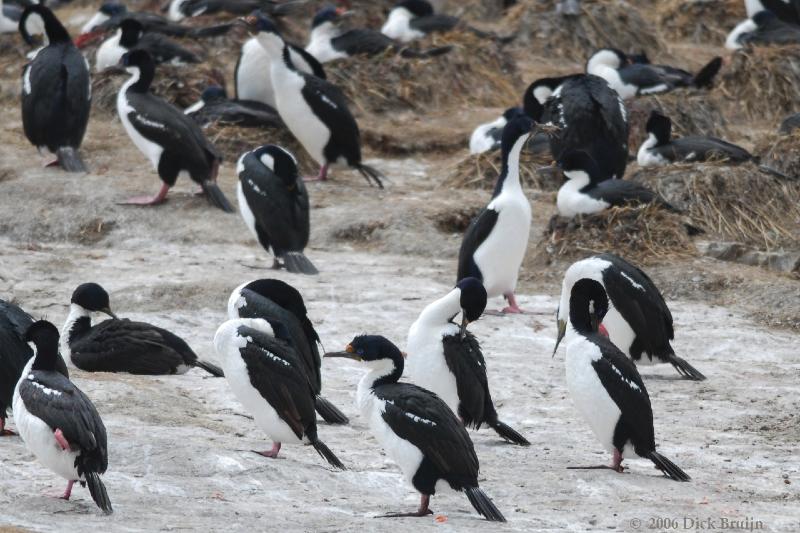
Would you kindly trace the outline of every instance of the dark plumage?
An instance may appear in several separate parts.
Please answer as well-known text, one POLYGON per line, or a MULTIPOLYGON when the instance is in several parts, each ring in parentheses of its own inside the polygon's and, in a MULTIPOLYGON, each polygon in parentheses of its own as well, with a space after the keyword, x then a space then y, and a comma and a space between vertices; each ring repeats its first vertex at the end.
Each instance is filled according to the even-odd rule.
POLYGON ((247 283, 233 291, 229 300, 228 309, 229 319, 265 319, 271 326, 277 339, 284 341, 294 349, 308 376, 314 392, 316 409, 326 422, 337 424, 346 424, 349 420, 343 413, 321 395, 321 360, 318 346, 320 338, 308 316, 302 296, 295 288, 280 280, 274 279, 261 279, 247 283))
POLYGON ((72 362, 80 369, 92 372, 124 372, 135 374, 157 375, 183 373, 194 367, 199 367, 217 377, 222 377, 222 370, 213 364, 200 360, 184 340, 169 331, 146 323, 117 318, 110 310, 108 293, 96 283, 85 283, 74 290, 71 300, 71 311, 64 328, 64 351, 69 352, 72 362), (113 318, 92 326, 91 315, 97 312, 108 314, 113 318))
POLYGON ((30 16, 40 16, 43 20, 49 44, 37 52, 35 57, 24 67, 22 77, 22 119, 24 132, 29 141, 40 150, 45 148, 56 155, 59 164, 68 172, 87 172, 86 167, 78 153, 88 122, 91 106, 91 83, 87 62, 72 42, 65 28, 48 8, 40 4, 34 4, 25 8, 20 20, 19 29, 26 42, 31 43, 32 39, 26 28, 26 22, 30 16))
POLYGON ((621 463, 626 453, 649 459, 670 478, 677 481, 689 481, 690 477, 671 461, 656 451, 653 423, 653 415, 648 393, 635 365, 607 338, 598 332, 598 326, 602 321, 608 309, 608 300, 602 285, 593 279, 580 279, 572 288, 569 302, 569 320, 576 334, 567 348, 566 374, 569 391, 577 408, 587 420, 603 446, 613 453, 614 459, 611 468, 619 472, 623 470, 621 463), (613 429, 607 426, 613 423, 613 429))
POLYGON ((211 204, 227 212, 232 212, 233 208, 216 183, 217 173, 222 156, 204 135, 197 124, 178 109, 149 91, 155 71, 153 60, 148 53, 142 50, 134 50, 123 55, 123 64, 133 76, 120 90, 117 102, 118 113, 127 132, 142 153, 146 155, 158 172, 163 184, 159 193, 154 197, 131 199, 127 203, 143 205, 153 205, 164 201, 168 191, 175 183, 180 172, 187 171, 194 182, 201 186, 211 204))
MULTIPOLYGON (((0 300, 0 437, 14 434, 5 429, 6 411, 11 409, 14 391, 23 369, 29 360, 33 356, 33 352, 25 340, 25 333, 34 320, 30 315, 13 303, 0 300)), ((70 377, 63 359, 60 356, 56 362, 56 370, 65 376, 70 377)))
POLYGON ((239 127, 281 129, 286 128, 276 110, 269 105, 256 101, 228 99, 224 88, 217 86, 210 86, 203 91, 200 101, 183 111, 203 127, 211 123, 227 124, 239 127))
POLYGON ((284 149, 274 145, 266 145, 243 155, 236 166, 239 175, 238 194, 240 211, 247 226, 267 252, 271 251, 275 258, 275 266, 285 268, 291 273, 318 274, 317 270, 303 252, 308 243, 310 230, 308 192, 299 174, 295 157, 284 149))
POLYGON ((629 129, 625 106, 618 94, 601 78, 591 75, 573 75, 560 78, 548 78, 537 80, 528 87, 523 98, 526 113, 538 122, 555 126, 558 130, 550 136, 550 147, 554 160, 559 160, 570 151, 583 150, 591 156, 606 178, 622 178, 625 172, 628 156, 628 135, 629 129))
POLYGON ((430 496, 434 495, 437 481, 444 480, 454 490, 465 493, 476 511, 490 521, 505 521, 504 517, 491 500, 480 488, 478 483, 479 463, 473 444, 466 430, 447 405, 434 393, 412 384, 398 382, 404 367, 403 355, 395 345, 381 336, 363 335, 353 339, 344 352, 328 353, 325 357, 343 357, 364 362, 371 370, 362 380, 359 386, 358 400, 365 418, 369 420, 371 428, 386 450, 401 467, 405 476, 422 495, 419 510, 409 516, 424 516, 433 512, 429 509, 430 496), (399 441, 408 441, 422 453, 421 461, 406 455, 407 448, 399 446, 399 441))
POLYGON ((754 45, 787 45, 800 43, 800 27, 796 24, 783 21, 771 11, 762 11, 750 17, 754 24, 755 28, 740 34, 736 40, 736 44, 743 46, 754 45))
POLYGON ((742 163, 753 159, 752 155, 746 150, 736 145, 714 137, 698 136, 689 136, 673 139, 671 133, 672 124, 670 119, 654 110, 649 117, 646 127, 649 138, 641 145, 637 159, 640 166, 646 166, 685 161, 689 162, 713 160, 725 160, 732 164, 742 163))
POLYGON ((153 59, 156 64, 168 62, 196 63, 200 62, 200 58, 193 52, 171 40, 161 33, 145 31, 143 24, 135 19, 127 18, 120 23, 121 35, 120 44, 129 50, 138 49, 147 51, 153 59))

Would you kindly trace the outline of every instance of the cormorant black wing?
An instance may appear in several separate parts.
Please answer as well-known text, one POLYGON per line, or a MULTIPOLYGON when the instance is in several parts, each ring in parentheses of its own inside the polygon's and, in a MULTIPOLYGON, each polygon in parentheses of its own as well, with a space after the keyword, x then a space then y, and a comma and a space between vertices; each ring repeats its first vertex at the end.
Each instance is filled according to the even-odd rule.
POLYGON ((83 452, 94 456, 97 460, 96 471, 104 472, 107 466, 107 440, 105 427, 95 407, 85 394, 60 373, 34 370, 20 382, 19 390, 20 396, 27 410, 45 423, 54 431, 59 428, 75 452, 77 447, 83 452))
POLYGON ((154 375, 175 373, 181 365, 192 365, 197 360, 197 356, 182 339, 167 331, 149 324, 122 319, 110 319, 97 324, 85 335, 71 345, 72 359, 77 367, 89 371, 128 372, 128 373, 154 375))
POLYGON ((452 30, 459 22, 459 18, 441 14, 435 14, 414 18, 410 21, 409 25, 411 29, 417 30, 427 34, 435 32, 446 32, 452 30))
POLYGON ((198 63, 200 60, 195 53, 183 47, 166 37, 163 33, 153 32, 143 34, 135 48, 148 51, 156 63, 165 63, 176 59, 185 63, 198 63))
POLYGON ((618 70, 620 77, 624 83, 637 86, 641 92, 647 92, 648 88, 656 87, 663 84, 667 86, 663 90, 668 90, 671 83, 658 68, 648 64, 634 63, 636 64, 626 65, 618 70))
POLYGON ((385 409, 381 417, 399 437, 408 441, 418 448, 433 465, 446 476, 455 479, 467 486, 476 483, 479 467, 478 460, 471 440, 464 427, 445 403, 435 394, 418 386, 406 383, 393 383, 377 387, 374 392, 378 398, 385 401, 385 409))
POLYGON ((305 371, 294 349, 286 343, 260 331, 246 326, 239 326, 238 335, 248 339, 247 344, 239 350, 246 365, 251 384, 268 403, 274 408, 278 415, 300 439, 304 436, 307 427, 315 422, 314 393, 305 371))
POLYGON ((337 87, 317 77, 300 72, 306 82, 301 91, 302 95, 314 114, 334 132, 325 149, 335 145, 336 156, 343 155, 348 159, 348 163, 360 162, 361 157, 360 146, 360 132, 357 124, 347 105, 346 97, 337 87))
POLYGON ((474 260, 474 254, 478 248, 485 240, 491 232, 495 225, 499 216, 498 212, 489 208, 484 208, 470 224, 465 233, 459 252, 457 279, 456 281, 469 277, 475 277, 482 280, 482 276, 474 260))
POLYGON ((376 55, 395 45, 394 41, 382 33, 374 30, 366 29, 352 29, 332 39, 331 44, 334 49, 343 51, 350 56, 362 54, 369 55, 376 55))
POLYGON ((672 140, 665 148, 671 151, 674 156, 675 160, 702 161, 714 158, 726 158, 733 162, 743 162, 752 159, 752 155, 748 151, 741 147, 718 138, 697 136, 690 136, 672 140))
POLYGON ((602 181, 590 189, 586 191, 586 194, 593 198, 605 201, 614 206, 621 206, 631 204, 645 204, 653 202, 658 198, 655 192, 640 184, 631 181, 619 179, 602 181))
POLYGON ((600 335, 592 335, 589 340, 600 348, 602 357, 592 361, 592 365, 605 389, 621 411, 621 421, 626 427, 629 433, 635 437, 634 443, 638 454, 642 446, 646 448, 645 452, 653 451, 655 447, 652 410, 648 394, 643 382, 633 362, 605 337, 600 335))
POLYGON ((481 424, 488 419, 493 408, 488 382, 485 362, 478 340, 468 331, 465 338, 461 339, 459 334, 443 336, 442 340, 445 360, 449 369, 455 375, 459 402, 459 415, 467 426, 475 425, 479 430, 481 424))

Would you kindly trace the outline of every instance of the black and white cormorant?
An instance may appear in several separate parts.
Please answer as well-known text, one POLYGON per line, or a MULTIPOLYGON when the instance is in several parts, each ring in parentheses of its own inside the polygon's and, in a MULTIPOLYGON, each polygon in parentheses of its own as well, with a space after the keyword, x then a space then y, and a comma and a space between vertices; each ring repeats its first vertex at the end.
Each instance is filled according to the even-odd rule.
POLYGON ((266 320, 274 330, 274 336, 294 348, 309 377, 315 396, 315 406, 317 411, 326 422, 333 424, 346 424, 350 421, 339 409, 321 395, 322 382, 321 361, 318 345, 322 342, 308 317, 303 298, 295 288, 280 280, 274 279, 260 279, 242 284, 233 291, 228 302, 228 318, 233 319, 243 319, 256 318, 266 320))
POLYGON ((147 51, 153 59, 156 64, 165 63, 182 64, 199 62, 200 60, 195 53, 181 46, 160 33, 152 32, 145 32, 143 25, 138 20, 127 18, 122 20, 116 33, 103 42, 97 50, 95 58, 95 70, 100 71, 113 66, 117 66, 122 56, 127 52, 135 48, 147 51))
POLYGON ((14 392, 13 409, 17 428, 28 450, 34 454, 39 462, 58 475, 66 479, 68 484, 62 498, 68 500, 75 482, 88 486, 91 497, 100 509, 110 515, 113 511, 112 505, 100 476, 106 471, 108 464, 108 454, 106 430, 102 420, 91 400, 58 370, 59 358, 59 333, 54 325, 46 321, 33 322, 26 332, 25 340, 35 345, 35 355, 27 362, 14 392))
POLYGON ((344 58, 360 55, 372 56, 384 53, 390 48, 406 58, 419 58, 432 57, 444 54, 452 50, 451 46, 436 47, 426 50, 416 50, 400 45, 393 39, 378 31, 365 28, 357 28, 345 30, 338 26, 341 17, 352 13, 340 7, 326 6, 313 17, 311 32, 306 50, 322 63, 344 58))
POLYGON ((478 126, 471 135, 469 145, 471 155, 478 154, 500 149, 502 142, 502 135, 506 124, 514 118, 525 114, 524 110, 519 107, 511 107, 504 111, 502 115, 495 120, 478 126))
POLYGON ((87 61, 74 45, 67 31, 50 9, 41 4, 34 4, 25 8, 20 20, 19 29, 26 42, 32 43, 32 38, 26 27, 28 19, 34 17, 43 19, 48 45, 36 52, 32 60, 24 67, 22 75, 22 119, 24 132, 29 141, 40 150, 47 149, 56 155, 58 164, 67 172, 86 172, 87 169, 78 152, 86 130, 91 108, 91 82, 87 61))
POLYGON ((407 339, 408 369, 412 379, 416 384, 437 394, 459 417, 465 426, 480 429, 481 425, 486 424, 496 431, 501 437, 512 443, 526 446, 530 444, 522 435, 499 419, 490 393, 485 359, 478 341, 466 328, 470 323, 479 319, 486 306, 487 294, 481 282, 474 278, 466 278, 459 281, 454 289, 445 296, 427 306, 410 328, 407 339), (462 314, 460 327, 453 320, 458 313, 462 314))
POLYGON ((567 181, 560 188, 557 195, 557 208, 560 216, 570 218, 580 215, 599 213, 613 206, 620 206, 655 203, 669 210, 676 210, 670 204, 654 191, 638 183, 620 179, 608 179, 591 157, 585 151, 573 151, 566 154, 558 163, 567 181))
POLYGON ((76 288, 71 297, 70 311, 63 328, 61 339, 61 350, 64 357, 68 357, 76 367, 89 372, 125 372, 133 374, 158 375, 182 374, 195 367, 200 368, 217 377, 222 377, 222 369, 199 358, 183 339, 164 329, 146 323, 117 318, 110 308, 108 293, 97 283, 84 283, 76 288), (93 313, 102 313, 112 317, 92 326, 93 313))
POLYGON ((665 475, 676 481, 689 481, 690 477, 670 460, 656 450, 653 423, 653 415, 648 393, 635 365, 606 337, 598 332, 598 326, 603 320, 608 307, 608 300, 602 285, 593 279, 580 279, 572 288, 569 299, 569 317, 571 333, 566 355, 566 378, 568 390, 577 409, 586 420, 603 447, 613 455, 613 462, 610 468, 618 472, 623 472, 622 460, 626 457, 634 456, 651 460, 665 475))
POLYGON ((220 13, 227 13, 235 15, 245 15, 255 10, 260 10, 269 15, 278 17, 295 13, 305 5, 306 1, 284 1, 280 2, 271 0, 171 0, 167 9, 168 17, 174 21, 179 21, 185 18, 220 13))
MULTIPOLYGON (((0 437, 16 434, 6 428, 6 413, 12 406, 14 390, 25 366, 33 353, 25 338, 25 333, 34 320, 29 314, 13 303, 0 300, 0 437)), ((65 376, 70 377, 63 359, 59 356, 55 368, 65 376)))
POLYGON ((727 35, 725 46, 731 50, 737 50, 747 46, 790 45, 800 43, 800 25, 782 20, 771 11, 764 10, 752 15, 752 17, 741 22, 727 35))
POLYGON ((289 272, 313 275, 320 273, 303 252, 308 243, 310 230, 308 193, 298 170, 294 156, 283 148, 273 145, 264 145, 241 156, 237 164, 238 183, 237 194, 239 209, 245 224, 264 249, 274 256, 273 268, 284 268, 289 272))
POLYGON ((545 78, 537 80, 530 85, 523 96, 524 109, 529 116, 540 123, 554 126, 558 130, 550 136, 550 147, 554 160, 558 160, 570 151, 581 150, 588 152, 597 163, 607 178, 620 178, 624 175, 628 159, 628 142, 629 128, 626 108, 620 96, 601 78, 591 75, 572 75, 556 78, 545 78))
POLYGON ((432 33, 442 33, 452 31, 459 23, 458 17, 435 13, 432 4, 426 0, 399 0, 390 11, 386 21, 381 29, 382 33, 392 39, 406 43, 432 33))
POLYGON ((363 335, 354 338, 343 352, 326 353, 324 357, 342 357, 364 362, 370 371, 358 383, 357 403, 362 415, 387 454, 397 463, 406 479, 421 495, 420 507, 415 513, 388 515, 421 517, 434 513, 429 509, 430 497, 448 486, 454 490, 465 493, 476 511, 490 521, 506 522, 505 518, 478 484, 479 462, 472 442, 464 426, 444 401, 432 392, 416 385, 398 382, 404 370, 404 354, 393 344, 383 336, 363 335))
POLYGON ((672 123, 669 118, 653 110, 646 125, 647 139, 643 142, 638 151, 637 160, 640 167, 659 166, 676 162, 698 162, 710 160, 724 160, 732 164, 736 164, 752 160, 753 156, 745 149, 733 144, 714 137, 698 136, 689 136, 672 139, 671 134, 672 123))
POLYGON ((283 443, 310 444, 333 467, 344 470, 344 466, 336 456, 318 437, 315 410, 315 394, 307 372, 294 347, 277 337, 269 322, 262 319, 234 319, 224 322, 218 329, 214 338, 214 345, 221 359, 227 380, 237 399, 254 418, 255 424, 273 440, 273 448, 267 451, 255 452, 265 457, 276 458, 283 443))
POLYGON ((709 88, 713 82, 714 78, 722 66, 722 57, 716 57, 707 64, 696 74, 692 74, 682 69, 665 65, 657 65, 641 62, 635 62, 620 50, 609 48, 597 50, 587 61, 586 72, 601 77, 625 100, 641 95, 664 93, 682 87, 709 88))
POLYGON ((102 4, 99 9, 81 29, 81 33, 75 40, 76 45, 80 48, 87 45, 103 35, 116 29, 124 19, 131 18, 139 22, 146 33, 158 33, 175 37, 183 37, 196 38, 217 36, 225 33, 234 25, 230 23, 225 23, 204 27, 184 25, 171 21, 156 13, 149 11, 141 11, 135 12, 129 11, 125 5, 114 1, 110 1, 102 4))
POLYGON ((260 13, 255 13, 244 20, 270 58, 272 84, 276 99, 275 106, 287 127, 321 168, 317 180, 326 180, 329 165, 342 164, 359 171, 369 184, 373 182, 382 188, 382 173, 362 162, 360 132, 357 124, 347 105, 346 97, 336 86, 324 80, 296 69, 291 58, 290 50, 271 21, 260 13))
POLYGON ((557 317, 559 334, 558 343, 564 336, 568 325, 569 311, 569 299, 575 284, 584 279, 594 280, 602 285, 609 300, 607 312, 599 327, 622 352, 626 354, 637 364, 669 363, 686 379, 705 380, 705 376, 682 358, 676 355, 670 343, 674 338, 673 317, 661 293, 646 273, 617 255, 604 253, 581 260, 570 266, 564 277, 557 317))
POLYGON ((531 220, 531 206, 522 189, 519 176, 519 162, 520 152, 530 136, 533 123, 528 116, 519 116, 508 122, 504 129, 502 141, 502 169, 490 203, 471 222, 464 235, 459 253, 457 281, 471 276, 478 279, 483 283, 489 298, 502 296, 509 302, 503 312, 516 313, 521 312, 514 295, 519 272, 528 242, 531 220))
POLYGON ((796 0, 744 0, 747 16, 751 18, 758 13, 766 10, 772 13, 781 20, 787 23, 800 26, 800 3, 796 0))
POLYGON ((155 66, 152 58, 145 50, 134 50, 123 55, 122 62, 131 77, 120 89, 117 99, 117 111, 126 131, 134 143, 156 168, 163 183, 159 193, 153 197, 136 197, 123 203, 139 205, 155 205, 164 201, 170 188, 174 185, 180 172, 186 171, 192 180, 201 186, 211 204, 227 212, 234 212, 232 207, 216 182, 217 175, 222 156, 204 135, 199 125, 174 106, 149 91, 154 76, 155 66))
POLYGON ((285 126, 274 108, 261 102, 250 100, 233 100, 228 98, 225 89, 219 86, 209 86, 202 92, 200 100, 184 110, 184 113, 191 117, 203 127, 211 123, 217 123, 250 128, 260 128, 283 129, 285 126))
MULTIPOLYGON (((266 51, 259 43, 257 38, 253 37, 243 43, 235 68, 234 79, 237 99, 258 101, 274 108, 276 105, 275 94, 272 83, 270 58, 266 51)), ((300 47, 287 42, 292 63, 297 70, 326 80, 326 74, 320 62, 313 56, 300 47)))

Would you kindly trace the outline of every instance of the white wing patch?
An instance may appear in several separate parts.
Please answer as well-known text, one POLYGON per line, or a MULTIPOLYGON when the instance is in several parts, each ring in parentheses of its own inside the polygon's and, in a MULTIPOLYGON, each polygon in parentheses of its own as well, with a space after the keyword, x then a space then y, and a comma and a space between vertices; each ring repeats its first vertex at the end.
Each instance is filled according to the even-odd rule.
POLYGON ((267 197, 267 193, 259 188, 257 184, 252 181, 251 179, 247 178, 247 182, 250 188, 256 193, 263 197, 267 197))
POLYGON ((641 392, 641 388, 634 382, 628 379, 622 374, 620 370, 609 361, 609 365, 620 378, 624 382, 632 389, 641 392))
MULTIPOLYGON (((265 349, 263 347, 257 346, 258 349, 265 354, 272 360, 281 364, 287 367, 291 366, 289 362, 284 359, 265 349)), ((248 338, 248 342, 252 342, 252 338, 248 338)))
POLYGON ((622 277, 629 281, 631 285, 635 288, 640 290, 645 293, 645 288, 634 280, 628 275, 624 272, 621 271, 620 273, 622 277))
POLYGON ((35 381, 33 374, 29 374, 28 378, 31 382, 32 385, 40 389, 45 395, 52 396, 61 396, 61 392, 57 390, 51 389, 35 381))
POLYGON ((31 66, 27 65, 25 68, 23 75, 23 89, 25 94, 30 94, 32 89, 30 80, 30 76, 31 66))
POLYGON ((334 109, 338 109, 338 106, 324 94, 320 94, 320 96, 323 102, 324 102, 334 109))
POLYGON ((418 416, 413 414, 414 413, 405 412, 404 410, 404 415, 411 419, 412 420, 417 423, 420 423, 432 426, 436 426, 437 424, 436 423, 432 421, 418 416))
POLYGON ((148 119, 140 114, 135 113, 135 117, 137 121, 146 126, 147 126, 163 130, 167 130, 166 129, 165 125, 148 119))

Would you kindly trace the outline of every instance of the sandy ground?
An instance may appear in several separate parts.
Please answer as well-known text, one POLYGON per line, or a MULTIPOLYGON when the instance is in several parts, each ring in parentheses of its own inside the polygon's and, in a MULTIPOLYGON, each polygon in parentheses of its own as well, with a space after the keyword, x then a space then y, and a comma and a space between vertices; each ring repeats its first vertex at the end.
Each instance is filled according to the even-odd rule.
MULTIPOLYGON (((661 264, 648 269, 668 298, 677 325, 676 351, 710 378, 704 383, 685 382, 664 365, 641 369, 652 399, 659 449, 693 476, 690 484, 667 481, 645 461, 630 460, 628 473, 567 470, 567 466, 598 464, 608 460, 571 403, 564 384, 563 349, 552 359, 559 280, 566 265, 524 265, 520 301, 530 314, 514 317, 486 316, 472 327, 485 349, 492 391, 503 419, 530 439, 530 449, 505 445, 489 429, 471 433, 482 465, 481 484, 510 522, 501 525, 484 522, 461 494, 447 493, 434 497, 432 507, 444 519, 378 519, 381 514, 415 509, 419 498, 373 439, 352 403, 362 371, 354 362, 324 362, 324 394, 352 418, 350 427, 320 426, 321 438, 349 468, 344 472, 333 471, 310 447, 286 446, 276 461, 249 452, 271 445, 229 392, 225 379, 207 378, 201 370, 167 378, 73 372, 74 381, 94 400, 108 428, 110 459, 105 481, 116 512, 110 518, 100 514, 85 489, 77 488, 70 503, 53 497, 63 490, 63 481, 41 467, 17 437, 0 439, 0 530, 71 531, 96 527, 104 531, 182 530, 401 531, 690 530, 724 528, 723 519, 742 521, 742 530, 800 531, 800 333, 797 325, 800 285, 795 278, 701 258, 661 264)), ((361 177, 349 171, 335 171, 332 182, 311 185, 312 237, 308 254, 322 273, 316 277, 300 277, 266 269, 272 262, 249 236, 240 218, 209 207, 186 179, 180 179, 167 204, 151 210, 120 206, 114 203, 129 196, 158 190, 157 176, 127 138, 118 120, 110 114, 95 114, 82 149, 92 174, 72 177, 54 169, 43 169, 34 149, 24 140, 16 102, 9 102, 0 117, 0 298, 17 300, 28 311, 62 326, 72 290, 81 282, 96 281, 108 288, 116 314, 164 326, 185 338, 203 359, 216 360, 211 339, 224 317, 229 291, 248 279, 276 276, 301 290, 327 349, 340 349, 357 333, 380 333, 404 347, 407 330, 424 306, 451 288, 460 236, 448 222, 454 213, 472 213, 488 200, 488 191, 442 189, 439 182, 452 161, 436 155, 370 161, 392 178, 385 192, 367 186, 361 177)), ((530 192, 534 213, 532 244, 553 212, 552 195, 530 192)), ((485 109, 458 112, 457 125, 477 123, 493 113, 485 109)), ((221 185, 234 201, 233 161, 222 168, 221 185)), ((13 91, 19 81, 4 79, 3 92, 13 91)))

